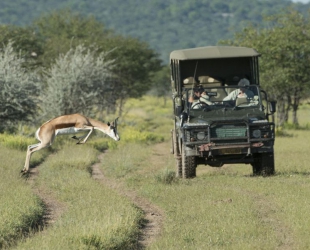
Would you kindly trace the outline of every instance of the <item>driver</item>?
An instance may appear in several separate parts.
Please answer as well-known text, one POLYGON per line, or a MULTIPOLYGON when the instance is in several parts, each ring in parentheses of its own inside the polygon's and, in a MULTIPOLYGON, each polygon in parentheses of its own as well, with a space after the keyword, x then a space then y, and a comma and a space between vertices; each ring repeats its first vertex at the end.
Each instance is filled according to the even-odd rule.
POLYGON ((193 89, 194 93, 194 96, 192 96, 189 98, 189 102, 192 103, 191 106, 192 109, 199 109, 203 107, 205 104, 210 105, 214 104, 210 101, 209 102, 209 97, 205 92, 203 88, 203 86, 199 85, 193 89))
POLYGON ((240 80, 238 84, 239 87, 240 88, 233 91, 222 100, 224 101, 228 101, 233 100, 233 101, 237 99, 238 98, 244 98, 251 99, 254 97, 254 93, 246 87, 250 85, 249 79, 248 81, 246 78, 244 78, 240 80))

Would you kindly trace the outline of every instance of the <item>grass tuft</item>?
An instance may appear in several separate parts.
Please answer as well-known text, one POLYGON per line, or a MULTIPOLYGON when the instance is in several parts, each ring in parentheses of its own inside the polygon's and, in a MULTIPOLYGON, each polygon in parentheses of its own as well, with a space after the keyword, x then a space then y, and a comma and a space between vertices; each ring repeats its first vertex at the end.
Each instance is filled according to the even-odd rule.
POLYGON ((176 172, 171 170, 167 168, 166 169, 155 175, 155 180, 159 183, 166 184, 170 185, 170 184, 178 182, 179 179, 176 176, 176 172))
POLYGON ((9 134, 0 134, 0 144, 8 148, 13 149, 21 150, 23 151, 27 150, 28 145, 37 143, 36 139, 32 138, 25 137, 25 136, 9 134))

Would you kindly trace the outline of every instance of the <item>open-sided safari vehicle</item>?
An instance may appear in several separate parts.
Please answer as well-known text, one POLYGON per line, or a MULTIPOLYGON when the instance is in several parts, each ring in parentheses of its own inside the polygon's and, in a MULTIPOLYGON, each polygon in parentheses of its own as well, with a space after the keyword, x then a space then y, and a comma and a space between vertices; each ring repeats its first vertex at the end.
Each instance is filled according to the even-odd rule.
POLYGON ((275 138, 274 123, 269 121, 269 116, 275 112, 276 103, 268 100, 267 93, 260 88, 259 77, 258 52, 251 48, 223 46, 204 47, 172 51, 170 55, 173 110, 175 116, 172 134, 172 152, 175 156, 177 176, 185 178, 195 177, 197 165, 204 164, 213 167, 220 167, 224 164, 246 163, 252 166, 254 175, 273 175, 275 170, 274 163, 274 142, 275 138), (242 94, 242 88, 246 95, 242 94))

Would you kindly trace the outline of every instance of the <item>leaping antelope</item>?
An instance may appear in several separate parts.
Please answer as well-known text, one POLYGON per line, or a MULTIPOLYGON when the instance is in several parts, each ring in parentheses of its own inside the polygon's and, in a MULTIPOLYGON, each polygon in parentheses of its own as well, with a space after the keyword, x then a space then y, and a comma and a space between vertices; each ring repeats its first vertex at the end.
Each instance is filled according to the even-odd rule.
POLYGON ((36 138, 40 141, 40 143, 29 145, 27 151, 25 164, 22 173, 27 173, 29 170, 30 159, 32 154, 33 153, 46 147, 51 146, 54 140, 57 135, 70 134, 74 134, 85 131, 89 131, 88 133, 80 137, 73 136, 73 138, 78 140, 77 144, 84 144, 92 133, 94 129, 98 130, 106 134, 118 142, 121 139, 117 133, 117 117, 110 125, 109 121, 107 124, 101 122, 84 116, 79 114, 72 114, 70 115, 65 115, 57 117, 46 122, 37 130, 35 134, 36 138))

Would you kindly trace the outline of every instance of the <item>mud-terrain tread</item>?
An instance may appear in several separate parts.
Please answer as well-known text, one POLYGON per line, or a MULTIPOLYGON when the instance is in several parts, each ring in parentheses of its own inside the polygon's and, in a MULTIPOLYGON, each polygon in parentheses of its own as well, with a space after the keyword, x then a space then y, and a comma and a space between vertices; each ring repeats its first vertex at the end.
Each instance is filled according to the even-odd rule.
POLYGON ((253 171, 253 175, 256 176, 270 176, 275 174, 274 158, 274 154, 272 153, 261 153, 263 154, 258 154, 255 158, 253 165, 252 163, 253 171))
POLYGON ((175 156, 175 160, 176 172, 176 177, 182 178, 182 157, 180 156, 175 156))
POLYGON ((193 178, 196 177, 196 168, 197 166, 196 161, 196 157, 194 156, 185 156, 185 147, 182 147, 182 177, 185 179, 189 178, 193 178))
POLYGON ((173 150, 175 161, 176 173, 176 177, 182 177, 182 158, 180 154, 178 144, 178 140, 176 135, 176 131, 174 129, 172 132, 173 150))

